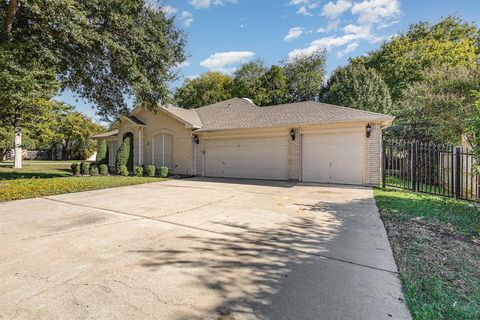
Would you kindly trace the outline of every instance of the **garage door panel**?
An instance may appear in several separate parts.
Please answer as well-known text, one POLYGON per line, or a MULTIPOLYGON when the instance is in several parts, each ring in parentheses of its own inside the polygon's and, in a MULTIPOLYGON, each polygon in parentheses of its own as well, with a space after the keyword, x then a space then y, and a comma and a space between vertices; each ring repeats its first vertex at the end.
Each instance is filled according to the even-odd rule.
POLYGON ((258 179, 273 179, 284 180, 288 179, 288 136, 274 137, 242 138, 207 140, 205 149, 206 175, 214 177, 249 178, 258 179))
POLYGON ((362 151, 362 137, 361 133, 324 133, 320 134, 304 134, 302 137, 302 180, 310 182, 344 183, 349 184, 362 184, 363 180, 362 151))

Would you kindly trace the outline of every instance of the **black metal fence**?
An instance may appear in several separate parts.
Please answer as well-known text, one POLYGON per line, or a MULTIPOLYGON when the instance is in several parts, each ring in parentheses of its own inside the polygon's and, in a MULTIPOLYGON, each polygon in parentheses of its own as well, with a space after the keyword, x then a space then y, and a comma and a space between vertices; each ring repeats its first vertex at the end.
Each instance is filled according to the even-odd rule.
POLYGON ((407 189, 419 192, 434 194, 466 200, 480 201, 480 177, 477 162, 471 149, 446 145, 398 140, 383 140, 383 175, 382 183, 383 187, 388 186, 407 189))

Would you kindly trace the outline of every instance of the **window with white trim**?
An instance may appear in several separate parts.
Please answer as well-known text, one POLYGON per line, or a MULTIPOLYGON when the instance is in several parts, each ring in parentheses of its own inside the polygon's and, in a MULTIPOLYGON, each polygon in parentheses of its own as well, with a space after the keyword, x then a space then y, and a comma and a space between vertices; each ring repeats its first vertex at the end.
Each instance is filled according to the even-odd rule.
POLYGON ((167 133, 161 133, 154 136, 153 141, 153 163, 156 167, 165 166, 169 168, 173 168, 173 136, 167 133))

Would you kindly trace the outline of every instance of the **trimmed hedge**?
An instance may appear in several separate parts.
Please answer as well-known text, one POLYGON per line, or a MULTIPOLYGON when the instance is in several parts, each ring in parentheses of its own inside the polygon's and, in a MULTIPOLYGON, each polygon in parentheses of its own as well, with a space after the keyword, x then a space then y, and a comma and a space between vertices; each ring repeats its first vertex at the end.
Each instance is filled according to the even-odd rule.
POLYGON ((161 167, 160 168, 159 173, 160 177, 164 177, 163 178, 167 177, 169 172, 168 167, 163 166, 161 167))
POLYGON ((80 173, 83 175, 89 174, 90 164, 91 163, 85 162, 81 162, 80 167, 80 173))
POLYGON ((129 173, 128 169, 126 165, 121 165, 119 168, 118 173, 119 175, 124 176, 128 176, 129 174, 129 173))
POLYGON ((73 175, 80 175, 80 164, 78 163, 72 163, 71 166, 71 170, 73 175))
POLYGON ((100 175, 108 175, 109 173, 109 168, 107 164, 101 164, 99 167, 99 171, 100 175))
POLYGON ((97 165, 96 164, 92 164, 90 167, 90 175, 95 176, 97 176, 99 174, 99 170, 97 165))
POLYGON ((100 140, 98 143, 96 159, 96 163, 97 165, 108 164, 108 160, 109 154, 108 146, 106 140, 100 140))
POLYGON ((148 165, 146 168, 146 175, 149 177, 155 177, 156 169, 157 168, 153 165, 148 165))
POLYGON ((128 170, 133 170, 133 145, 132 136, 128 135, 124 138, 124 139, 118 150, 116 157, 116 165, 117 173, 119 173, 121 165, 122 166, 126 166, 128 170))
POLYGON ((135 176, 140 177, 144 176, 143 175, 143 167, 139 166, 135 166, 134 168, 134 172, 135 176))

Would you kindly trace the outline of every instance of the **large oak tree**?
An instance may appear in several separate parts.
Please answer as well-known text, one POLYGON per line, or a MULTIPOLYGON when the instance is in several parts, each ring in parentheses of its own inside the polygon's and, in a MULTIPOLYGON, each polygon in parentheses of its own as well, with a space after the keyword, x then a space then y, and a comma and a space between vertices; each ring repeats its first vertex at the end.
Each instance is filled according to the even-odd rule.
POLYGON ((158 102, 166 102, 169 98, 168 83, 177 78, 176 67, 185 60, 184 50, 185 38, 182 32, 176 29, 173 18, 166 18, 163 12, 145 4, 145 0, 0 0, 0 17, 3 21, 0 37, 0 56, 2 65, 0 77, 1 116, 13 119, 10 123, 15 127, 16 168, 21 166, 21 128, 26 118, 40 109, 38 105, 52 96, 58 86, 73 91, 79 96, 95 104, 99 115, 106 120, 128 111, 129 100, 148 109, 155 109, 158 102))

